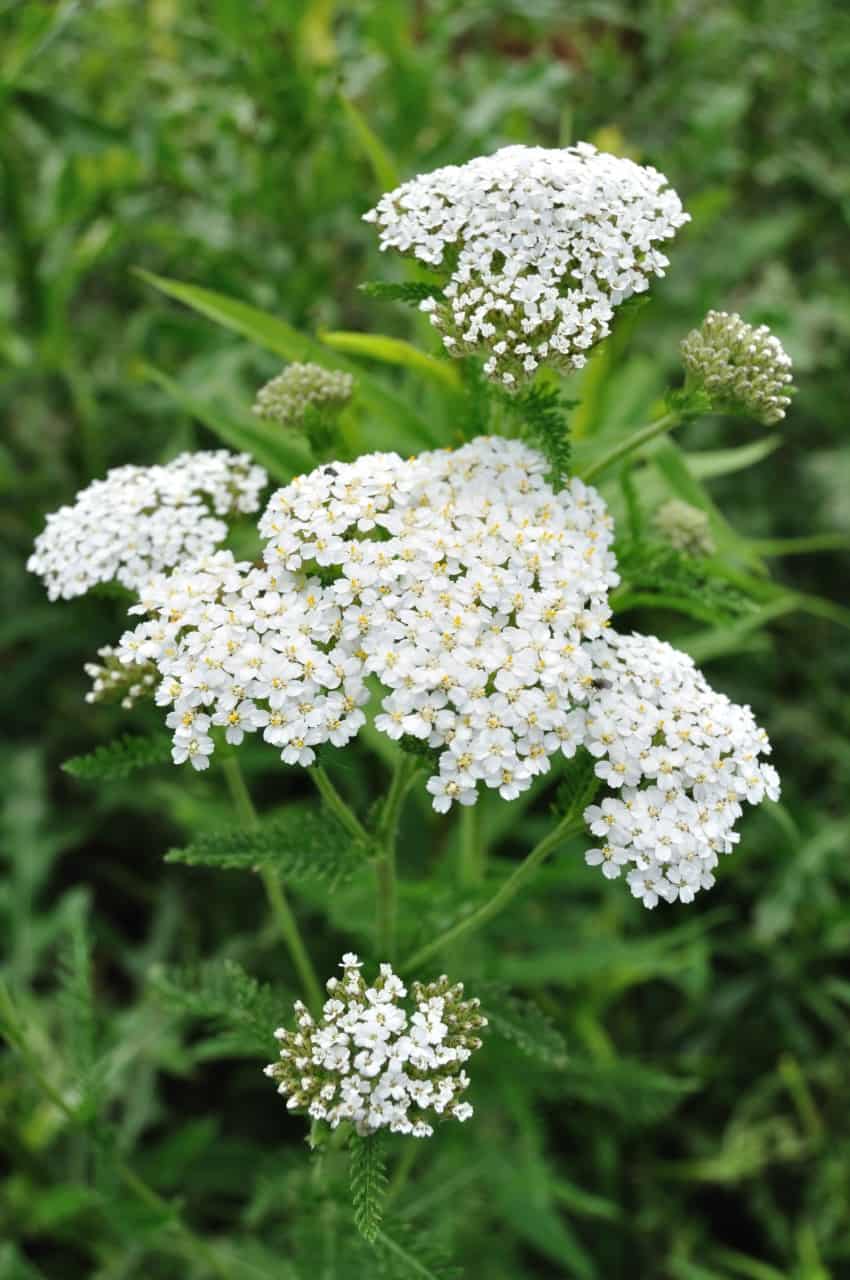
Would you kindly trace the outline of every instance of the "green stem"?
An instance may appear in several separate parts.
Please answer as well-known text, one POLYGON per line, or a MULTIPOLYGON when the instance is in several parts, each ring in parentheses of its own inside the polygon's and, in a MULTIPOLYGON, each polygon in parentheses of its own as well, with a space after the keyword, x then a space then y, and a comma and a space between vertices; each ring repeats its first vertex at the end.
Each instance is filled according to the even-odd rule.
MULTIPOLYGON (((323 1002, 322 990, 299 930, 297 922, 278 878, 270 868, 264 867, 260 872, 270 909, 279 929, 299 978, 309 1007, 315 1014, 321 1009, 323 1002)), ((237 815, 247 829, 254 830, 259 827, 259 820, 236 755, 230 754, 222 757, 222 766, 237 815)))
POLYGON ((400 753, 395 764, 389 790, 381 810, 376 832, 376 838, 380 851, 375 863, 377 898, 377 936, 380 955, 392 963, 395 958, 397 912, 396 847, 398 826, 405 796, 419 767, 417 760, 400 753))
POLYGON ((484 878, 484 851, 481 839, 478 804, 461 807, 459 817, 459 838, 458 881, 463 886, 472 886, 480 883, 484 878))
POLYGON ((307 770, 326 805, 348 832, 356 839, 368 845, 372 843, 372 839, 367 831, 354 812, 340 794, 322 766, 314 765, 307 770))
POLYGON ((482 927, 503 910, 556 847, 571 836, 582 830, 584 826, 581 816, 569 814, 558 823, 549 834, 540 841, 500 886, 493 896, 474 911, 410 956, 402 966, 404 970, 416 968, 459 938, 482 927))
POLYGON ((582 480, 589 482, 609 467, 623 458, 641 448, 644 444, 660 435, 665 434, 679 425, 682 420, 681 414, 674 412, 668 412, 657 420, 641 428, 614 446, 598 460, 579 473, 582 480))

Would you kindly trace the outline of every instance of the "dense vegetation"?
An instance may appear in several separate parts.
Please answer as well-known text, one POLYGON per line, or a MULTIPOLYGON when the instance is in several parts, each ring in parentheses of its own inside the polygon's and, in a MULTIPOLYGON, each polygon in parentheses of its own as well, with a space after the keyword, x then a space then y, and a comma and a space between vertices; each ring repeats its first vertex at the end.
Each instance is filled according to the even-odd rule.
MULTIPOLYGON (((839 603, 850 541, 845 379, 850 345, 850 178, 844 146, 850 121, 850 16, 840 0, 606 0, 578 4, 290 0, 102 3, 0 3, 0 296, 3 645, 2 936, 0 1127, 8 1160, 0 1184, 0 1280, 421 1276, 818 1280, 850 1274, 850 1202, 848 908, 848 613, 839 603), (86 706, 83 664, 122 627, 123 604, 105 592, 53 606, 23 567, 44 516, 112 465, 154 462, 246 431, 255 388, 280 368, 280 357, 158 292, 150 275, 194 283, 275 313, 303 334, 379 330, 437 350, 427 325, 410 308, 357 290, 361 282, 405 278, 359 218, 396 179, 519 142, 565 145, 580 138, 663 169, 693 215, 648 306, 631 311, 583 372, 565 382, 576 457, 600 433, 627 432, 651 418, 678 371, 677 342, 714 305, 771 325, 793 357, 799 391, 785 424, 771 428, 705 415, 681 429, 676 442, 703 460, 695 475, 663 449, 606 495, 628 528, 673 494, 710 506, 742 594, 659 553, 632 558, 620 623, 672 639, 699 659, 714 685, 752 707, 774 743, 783 803, 752 812, 712 894, 650 913, 582 863, 580 844, 561 849, 529 893, 446 958, 491 1013, 492 1031, 472 1073, 475 1119, 416 1150, 386 1143, 389 1190, 375 1247, 354 1230, 342 1155, 330 1151, 319 1179, 302 1119, 291 1117, 260 1072, 297 987, 254 876, 203 865, 232 816, 222 774, 176 771, 148 741, 145 772, 90 760, 97 745, 159 727, 155 711, 86 706)), ((399 911, 411 941, 439 932, 483 891, 464 879, 464 844, 412 797, 403 817, 402 844, 410 877, 399 911), (446 854, 437 889, 415 879, 438 848, 446 854)), ((353 941, 368 947, 371 887, 325 863, 320 838, 309 866, 295 839, 286 868, 320 973, 329 974, 353 941)), ((551 827, 552 790, 482 806, 479 832, 501 870, 551 827)), ((245 768, 262 812, 314 796, 302 775, 259 746, 245 752, 245 768)), ((450 425, 453 399, 419 370, 365 360, 358 366, 441 426, 450 425)), ((329 761, 338 786, 361 809, 382 792, 385 767, 360 747, 329 761)), ((384 419, 374 440, 394 448, 393 423, 384 419)))

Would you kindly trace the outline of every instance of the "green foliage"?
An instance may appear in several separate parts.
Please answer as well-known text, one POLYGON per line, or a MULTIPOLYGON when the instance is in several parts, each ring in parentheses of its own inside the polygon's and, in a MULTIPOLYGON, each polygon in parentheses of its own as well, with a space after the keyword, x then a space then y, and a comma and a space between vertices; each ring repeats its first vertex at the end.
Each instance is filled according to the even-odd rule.
POLYGON ((169 762, 171 758, 171 741, 165 734, 157 734, 146 737, 132 734, 124 734, 113 742, 100 745, 92 753, 67 759, 61 767, 72 776, 86 782, 112 781, 125 778, 138 771, 169 762))
POLYGON ((720 624, 742 617, 754 609, 755 603, 719 569, 704 559, 692 557, 662 542, 642 538, 617 546, 618 567, 623 583, 613 598, 615 613, 636 604, 679 612, 711 624, 720 624))
POLYGON ((595 773, 595 760, 586 749, 580 748, 568 763, 556 794, 556 810, 565 817, 578 818, 592 802, 601 784, 595 773))
POLYGON ((188 847, 170 850, 166 855, 166 861, 213 868, 254 870, 260 868, 269 868, 282 878, 298 880, 320 879, 328 888, 335 888, 353 875, 363 864, 367 851, 354 842, 332 815, 319 808, 296 804, 288 807, 275 817, 266 819, 254 830, 234 825, 220 830, 203 831, 188 847))
POLYGON ((358 286, 359 290, 367 296, 382 301, 398 301, 417 308, 420 301, 431 298, 442 299, 443 293, 440 285, 423 282, 405 282, 365 281, 358 286))
POLYGON ((280 1021, 286 1007, 280 991, 260 982, 231 959, 181 968, 154 967, 149 974, 150 986, 165 1008, 176 1014, 210 1023, 226 1035, 215 1040, 215 1052, 233 1051, 251 1055, 270 1054, 272 1032, 280 1021))
POLYGON ((565 1039, 553 1022, 533 1000, 512 995, 505 987, 492 983, 480 984, 475 987, 482 1002, 482 1009, 493 1032, 511 1042, 525 1054, 553 1068, 562 1068, 568 1062, 565 1039))
POLYGON ((536 384, 514 396, 505 396, 504 401, 513 414, 520 420, 523 434, 542 452, 549 464, 548 479, 555 490, 560 490, 570 471, 570 462, 572 454, 566 411, 576 403, 564 400, 560 387, 536 384))
POLYGON ((380 1233, 383 1216, 383 1202, 386 1192, 387 1183, 385 1162, 381 1150, 382 1140, 380 1134, 362 1136, 354 1132, 349 1139, 349 1168, 350 1188, 355 1226, 359 1232, 370 1244, 374 1244, 380 1233))

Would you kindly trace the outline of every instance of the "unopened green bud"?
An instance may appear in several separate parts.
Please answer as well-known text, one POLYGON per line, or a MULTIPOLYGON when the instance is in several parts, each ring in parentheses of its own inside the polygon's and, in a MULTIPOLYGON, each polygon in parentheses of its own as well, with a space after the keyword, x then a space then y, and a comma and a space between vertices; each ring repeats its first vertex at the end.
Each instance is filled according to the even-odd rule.
POLYGON ((259 417, 293 427, 302 427, 311 411, 335 414, 350 400, 354 387, 354 377, 348 373, 327 369, 312 363, 292 363, 259 390, 252 410, 259 417))

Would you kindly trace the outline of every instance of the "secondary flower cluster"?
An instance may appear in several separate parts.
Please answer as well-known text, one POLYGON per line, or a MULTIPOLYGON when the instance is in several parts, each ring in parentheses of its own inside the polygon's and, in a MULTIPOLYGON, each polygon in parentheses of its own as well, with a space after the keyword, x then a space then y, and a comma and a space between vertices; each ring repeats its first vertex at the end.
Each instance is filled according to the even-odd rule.
POLYGON ((779 797, 779 780, 775 770, 759 758, 771 752, 767 736, 757 725, 750 710, 713 691, 688 656, 653 637, 609 634, 593 655, 601 686, 587 710, 586 747, 597 758, 596 775, 619 794, 585 810, 585 822, 603 843, 586 854, 587 861, 612 879, 628 866, 627 880, 633 894, 651 908, 660 900, 690 902, 699 889, 711 887, 718 854, 730 852, 739 838, 733 829, 745 801, 752 804, 779 797))
POLYGON ((738 314, 709 311, 701 327, 690 332, 680 346, 686 370, 693 382, 705 389, 718 409, 749 414, 766 425, 774 425, 782 419, 790 402, 791 360, 778 340, 765 325, 755 327, 746 323, 738 314))
POLYGON ((714 553, 716 546, 707 513, 699 508, 679 499, 673 498, 664 503, 655 513, 653 523, 658 533, 675 549, 692 556, 708 556, 714 553))
POLYGON ((174 731, 175 759, 203 769, 213 748, 211 726, 223 725, 229 742, 240 742, 244 732, 260 730, 287 763, 311 764, 318 743, 345 744, 363 724, 367 677, 376 675, 384 691, 375 727, 392 738, 415 737, 439 754, 438 768, 427 784, 437 810, 474 802, 479 782, 510 800, 526 789, 558 750, 572 757, 585 732, 582 705, 593 688, 592 640, 602 634, 609 618, 607 591, 618 582, 611 548, 612 522, 599 495, 575 478, 558 494, 546 483, 544 457, 518 441, 481 437, 455 452, 442 449, 405 462, 393 454, 376 454, 318 469, 274 493, 259 525, 267 540, 265 569, 237 564, 224 552, 146 585, 136 610, 153 618, 122 638, 119 654, 125 662, 155 661, 163 678, 156 700, 174 708, 166 721, 174 731))
POLYGON ((314 363, 292 363, 258 391, 252 411, 259 417, 294 427, 300 425, 311 408, 334 412, 341 408, 352 396, 354 385, 354 376, 344 372, 326 369, 314 363))
POLYGON ((79 493, 73 506, 65 506, 49 516, 26 567, 44 579, 50 600, 79 596, 97 584, 116 581, 127 589, 137 590, 150 575, 173 567, 212 550, 228 536, 224 516, 257 511, 261 492, 267 483, 267 475, 247 454, 235 455, 223 450, 182 454, 167 465, 147 467, 129 465, 114 469, 79 493))
POLYGON ((402 1004, 409 992, 389 964, 381 964, 376 981, 369 987, 362 976, 359 958, 350 952, 342 958, 343 979, 329 979, 321 1020, 316 1022, 301 1002, 296 1003, 297 1027, 292 1031, 281 1028, 274 1033, 280 1044, 279 1060, 264 1070, 278 1082, 278 1092, 287 1098, 287 1107, 328 1123, 332 1129, 349 1120, 363 1136, 381 1129, 417 1137, 432 1136, 434 1117, 451 1117, 463 1122, 474 1113, 470 1104, 459 1100, 470 1082, 463 1066, 481 1043, 477 1033, 486 1023, 475 1000, 463 1000, 463 984, 451 985, 445 976, 430 984, 412 983, 410 1008, 402 1004))
POLYGON ((581 144, 560 151, 514 145, 461 166, 450 166, 419 176, 385 195, 364 218, 378 224, 381 248, 394 248, 430 266, 451 272, 442 300, 426 299, 421 305, 443 337, 444 346, 454 356, 480 350, 486 354, 485 372, 508 388, 529 377, 542 362, 569 370, 584 365, 587 350, 607 335, 618 303, 648 288, 652 276, 663 275, 668 260, 656 245, 672 238, 689 217, 661 173, 581 144))

